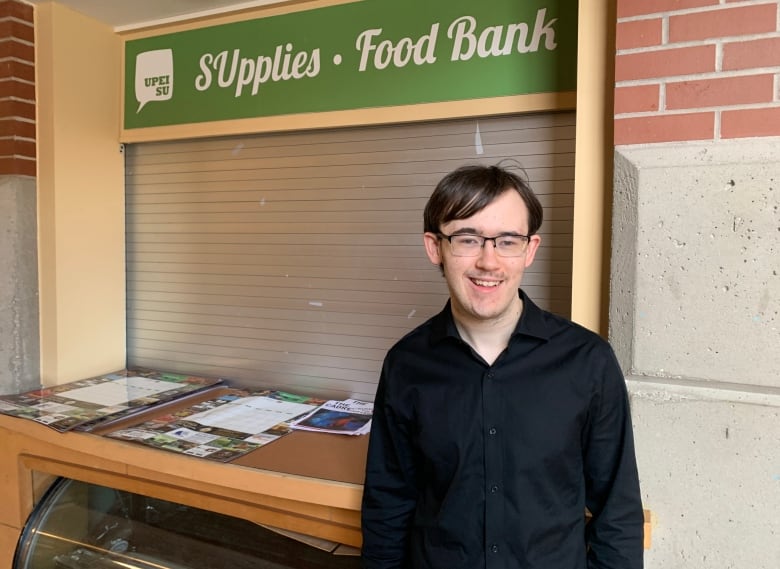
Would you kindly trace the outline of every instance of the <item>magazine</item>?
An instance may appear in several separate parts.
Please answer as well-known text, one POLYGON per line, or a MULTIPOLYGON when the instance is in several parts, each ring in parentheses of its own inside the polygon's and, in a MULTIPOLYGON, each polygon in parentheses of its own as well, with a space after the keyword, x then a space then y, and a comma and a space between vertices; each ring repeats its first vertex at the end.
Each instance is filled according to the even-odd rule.
POLYGON ((350 435, 360 435, 369 433, 373 410, 373 403, 352 399, 347 399, 342 401, 334 400, 327 401, 312 412, 291 425, 295 429, 350 435))
POLYGON ((162 403, 220 384, 222 379, 204 377, 146 369, 128 369, 51 387, 43 388, 14 395, 0 395, 0 413, 32 420, 62 432, 74 429, 88 431, 108 421, 128 417, 162 403))
POLYGON ((323 401, 280 391, 263 391, 255 392, 233 389, 222 395, 147 421, 142 424, 107 433, 108 437, 134 442, 160 449, 221 462, 228 462, 289 433, 291 422, 309 413, 323 401))

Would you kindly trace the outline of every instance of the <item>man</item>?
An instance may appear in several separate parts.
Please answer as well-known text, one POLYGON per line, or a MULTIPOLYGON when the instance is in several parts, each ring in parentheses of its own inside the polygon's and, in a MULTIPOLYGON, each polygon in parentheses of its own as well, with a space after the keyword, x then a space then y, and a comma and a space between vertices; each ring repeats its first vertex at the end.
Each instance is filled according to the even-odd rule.
POLYGON ((523 179, 500 167, 465 166, 446 176, 437 186, 424 211, 424 246, 430 261, 441 267, 451 296, 443 311, 401 339, 386 355, 376 396, 363 499, 363 568, 368 569, 574 569, 585 568, 638 569, 642 567, 642 510, 625 382, 609 345, 596 334, 539 308, 519 289, 524 271, 531 265, 540 244, 541 204, 523 179), (585 508, 593 515, 586 525, 585 508))

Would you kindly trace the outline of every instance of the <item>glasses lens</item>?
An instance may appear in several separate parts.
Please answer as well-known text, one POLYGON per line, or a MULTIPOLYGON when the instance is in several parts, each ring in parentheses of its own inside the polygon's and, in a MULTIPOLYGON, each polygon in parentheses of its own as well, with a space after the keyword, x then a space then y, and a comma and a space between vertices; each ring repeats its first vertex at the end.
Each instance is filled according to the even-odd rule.
POLYGON ((461 234, 453 236, 450 239, 453 254, 457 256, 477 256, 480 252, 484 241, 480 236, 474 235, 461 234))
POLYGON ((510 257, 521 256, 525 250, 529 238, 522 236, 509 235, 492 238, 486 238, 478 235, 464 234, 460 234, 449 237, 451 245, 452 253, 457 256, 478 256, 483 248, 486 241, 492 241, 496 252, 499 256, 510 257))
POLYGON ((526 247, 527 239, 521 236, 506 236, 502 237, 498 237, 494 240, 497 252, 500 256, 513 257, 522 255, 526 247))

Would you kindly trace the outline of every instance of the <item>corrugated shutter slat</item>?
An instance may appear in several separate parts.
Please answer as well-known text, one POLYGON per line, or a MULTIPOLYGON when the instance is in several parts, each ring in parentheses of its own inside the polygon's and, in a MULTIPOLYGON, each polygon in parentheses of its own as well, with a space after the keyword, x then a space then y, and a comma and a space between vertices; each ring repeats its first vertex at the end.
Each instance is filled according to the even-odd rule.
POLYGON ((308 132, 259 135, 133 145, 127 149, 127 234, 128 364, 220 376, 257 388, 274 388, 326 397, 372 399, 384 353, 398 338, 440 310, 447 298, 447 288, 437 268, 429 263, 422 247, 422 210, 435 184, 444 174, 466 163, 494 164, 508 158, 521 164, 545 208, 541 250, 524 278, 524 289, 543 307, 568 316, 570 304, 575 122, 571 112, 308 132))

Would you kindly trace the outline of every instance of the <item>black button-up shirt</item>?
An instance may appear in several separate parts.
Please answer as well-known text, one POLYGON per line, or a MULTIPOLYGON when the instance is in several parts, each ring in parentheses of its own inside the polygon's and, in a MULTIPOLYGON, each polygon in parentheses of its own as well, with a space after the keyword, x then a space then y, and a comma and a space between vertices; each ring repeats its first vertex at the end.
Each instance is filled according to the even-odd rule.
POLYGON ((537 307, 520 291, 525 308, 506 350, 490 366, 458 336, 449 303, 442 312, 401 339, 388 353, 384 363, 375 402, 363 499, 363 567, 367 569, 578 569, 585 568, 638 569, 642 567, 643 518, 625 381, 609 345, 594 333, 537 307), (585 507, 593 514, 586 526, 585 507))

